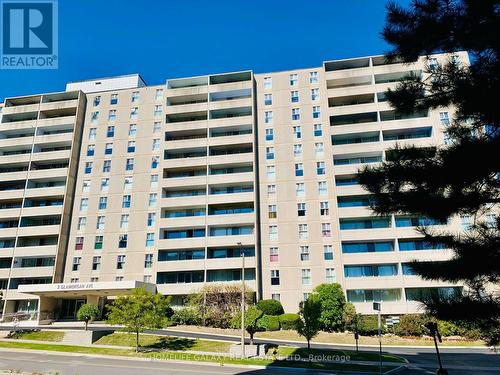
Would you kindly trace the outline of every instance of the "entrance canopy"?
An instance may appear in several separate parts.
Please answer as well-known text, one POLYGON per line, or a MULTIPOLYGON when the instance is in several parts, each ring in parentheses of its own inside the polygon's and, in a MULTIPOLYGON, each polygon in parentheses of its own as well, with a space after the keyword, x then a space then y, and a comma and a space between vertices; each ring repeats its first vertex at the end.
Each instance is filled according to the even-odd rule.
POLYGON ((114 296, 131 294, 132 290, 136 288, 144 288, 149 291, 154 292, 156 291, 156 284, 148 283, 131 280, 129 281, 99 282, 79 283, 60 283, 48 284, 20 285, 17 290, 22 293, 30 294, 42 297, 71 298, 93 296, 101 297, 110 296, 114 296))

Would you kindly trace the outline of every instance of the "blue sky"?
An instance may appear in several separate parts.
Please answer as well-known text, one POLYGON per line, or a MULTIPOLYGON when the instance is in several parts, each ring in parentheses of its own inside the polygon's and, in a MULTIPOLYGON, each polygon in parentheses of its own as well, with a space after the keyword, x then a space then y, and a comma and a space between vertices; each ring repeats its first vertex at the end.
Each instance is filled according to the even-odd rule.
MULTIPOLYGON (((325 60, 385 53, 388 47, 380 36, 385 20, 385 0, 306 0, 300 1, 266 0, 199 1, 141 0, 59 0, 59 70, 0 70, 0 102, 6 97, 64 90, 66 82, 139 72, 147 84, 160 84, 168 78, 252 69, 256 72, 276 71, 297 68, 319 66, 325 60)), ((398 3, 407 4, 408 0, 402 0, 398 3)))

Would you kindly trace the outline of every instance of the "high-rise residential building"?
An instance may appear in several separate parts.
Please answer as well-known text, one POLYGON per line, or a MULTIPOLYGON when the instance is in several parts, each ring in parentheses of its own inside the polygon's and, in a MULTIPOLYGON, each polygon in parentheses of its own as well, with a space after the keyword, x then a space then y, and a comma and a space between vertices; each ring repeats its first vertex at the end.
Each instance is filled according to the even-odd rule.
MULTIPOLYGON (((383 94, 409 72, 427 78, 426 69, 451 57, 439 54, 411 64, 387 63, 382 56, 329 61, 318 67, 273 73, 237 72, 168 80, 163 85, 147 86, 139 75, 134 75, 68 83, 65 92, 7 98, 3 104, 0 125, 0 284, 3 291, 3 316, 24 311, 27 318, 41 321, 73 318, 79 306, 86 301, 103 305, 107 299, 140 286, 174 296, 174 303, 181 303, 182 297, 212 283, 242 282, 242 256, 244 252, 246 286, 256 291, 256 298, 279 298, 286 311, 293 312, 318 284, 339 282, 360 313, 372 313, 372 301, 382 301, 385 314, 400 314, 419 311, 418 298, 429 293, 449 295, 462 287, 448 283, 424 281, 411 273, 410 260, 445 260, 452 254, 447 248, 431 248, 414 229, 423 224, 454 230, 462 229, 459 217, 445 223, 402 215, 376 218, 368 208, 374 199, 357 183, 356 170, 395 157, 387 150, 397 145, 437 146, 447 142, 444 131, 453 113, 452 107, 403 117, 390 107, 383 94)), ((467 65, 467 53, 459 52, 455 56, 467 65)))

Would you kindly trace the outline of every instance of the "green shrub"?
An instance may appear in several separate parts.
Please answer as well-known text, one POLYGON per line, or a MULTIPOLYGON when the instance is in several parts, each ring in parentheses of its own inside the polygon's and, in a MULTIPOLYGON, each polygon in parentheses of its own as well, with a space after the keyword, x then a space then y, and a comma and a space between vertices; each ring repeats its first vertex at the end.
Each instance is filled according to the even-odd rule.
MULTIPOLYGON (((378 317, 375 315, 363 315, 359 317, 358 326, 358 331, 360 335, 370 336, 377 335, 378 333, 378 317)), ((383 325, 382 326, 382 333, 386 332, 385 331, 383 325)))
POLYGON ((429 316, 422 314, 409 314, 400 316, 400 322, 393 327, 394 334, 401 336, 421 336, 428 333, 428 331, 424 326, 432 320, 429 316))
POLYGON ((268 331, 276 331, 280 329, 280 317, 278 316, 268 315, 263 315, 259 320, 258 322, 258 326, 262 329, 268 331))
POLYGON ((199 325, 202 323, 202 319, 197 310, 189 307, 185 307, 179 309, 175 311, 171 318, 172 322, 176 324, 183 325, 199 325))
POLYGON ((297 326, 297 323, 300 318, 298 314, 294 313, 286 313, 279 316, 279 322, 282 330, 295 330, 297 326))
POLYGON ((324 283, 315 287, 314 292, 317 293, 321 304, 321 314, 320 321, 322 329, 329 332, 343 330, 343 322, 342 318, 345 302, 346 304, 345 296, 342 287, 337 283, 324 283))
POLYGON ((273 299, 265 299, 267 300, 262 300, 257 303, 257 307, 266 315, 277 316, 283 314, 284 312, 283 306, 282 306, 281 302, 273 299))

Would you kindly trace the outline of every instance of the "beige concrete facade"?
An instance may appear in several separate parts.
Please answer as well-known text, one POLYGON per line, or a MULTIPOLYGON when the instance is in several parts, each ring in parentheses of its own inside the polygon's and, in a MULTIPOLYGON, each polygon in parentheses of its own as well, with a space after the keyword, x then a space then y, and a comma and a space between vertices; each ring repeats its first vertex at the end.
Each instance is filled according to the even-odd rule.
MULTIPOLYGON (((330 61, 316 68, 257 74, 247 71, 168 80, 164 85, 148 86, 136 75, 70 83, 66 92, 5 99, 0 126, 0 242, 2 250, 0 277, 5 298, 4 313, 35 309, 19 301, 46 298, 43 286, 29 287, 35 283, 93 284, 106 285, 130 281, 153 283, 159 292, 181 297, 211 283, 241 281, 241 251, 245 251, 245 280, 259 298, 277 298, 290 313, 321 282, 339 282, 360 313, 372 313, 372 300, 382 300, 386 315, 419 311, 413 296, 430 291, 448 293, 454 285, 426 282, 412 275, 405 263, 413 259, 445 259, 451 255, 447 249, 427 249, 414 229, 420 218, 394 217, 375 221, 368 207, 369 197, 353 178, 359 167, 389 158, 385 150, 396 145, 436 146, 445 142, 443 130, 453 109, 443 109, 405 119, 395 115, 382 94, 408 72, 425 76, 425 66, 449 58, 441 54, 410 65, 386 64, 382 56, 330 61), (22 294, 17 289, 17 283, 24 284, 22 294), (33 220, 41 215, 48 220, 33 220)), ((446 224, 451 230, 460 230, 459 218, 446 224)), ((467 53, 457 53, 458 59, 467 64, 467 53)), ((64 310, 75 308, 65 301, 64 310)))

